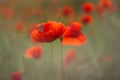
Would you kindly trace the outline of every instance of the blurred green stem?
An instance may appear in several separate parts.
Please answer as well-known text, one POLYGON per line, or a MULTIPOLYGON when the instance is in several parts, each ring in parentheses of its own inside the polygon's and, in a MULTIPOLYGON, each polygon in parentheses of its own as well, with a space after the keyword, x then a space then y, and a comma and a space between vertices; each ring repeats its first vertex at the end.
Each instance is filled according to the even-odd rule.
POLYGON ((54 50, 53 52, 54 47, 53 49, 53 43, 51 43, 51 65, 53 65, 53 56, 54 50))
POLYGON ((61 63, 61 80, 64 80, 64 78, 63 75, 64 77, 63 71, 64 67, 63 69, 63 58, 62 49, 62 45, 60 41, 60 51, 61 63))
MULTIPOLYGON (((51 68, 53 71, 54 67, 53 64, 54 66, 53 62, 54 64, 53 60, 54 62, 53 57, 54 51, 54 47, 53 43, 49 44, 51 45, 51 55, 50 60, 51 58, 50 62, 51 68)), ((55 74, 52 75, 50 80, 54 80, 53 77, 54 79, 54 75, 55 74)), ((54 73, 54 70, 53 72, 54 73)))

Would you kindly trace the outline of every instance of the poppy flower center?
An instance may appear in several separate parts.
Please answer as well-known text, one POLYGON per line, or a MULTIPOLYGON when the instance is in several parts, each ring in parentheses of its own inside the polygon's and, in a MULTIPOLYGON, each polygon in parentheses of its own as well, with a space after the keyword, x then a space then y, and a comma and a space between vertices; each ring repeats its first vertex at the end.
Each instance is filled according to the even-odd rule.
POLYGON ((71 32, 70 36, 74 38, 78 37, 80 33, 81 32, 79 32, 75 30, 71 30, 71 32))
POLYGON ((47 32, 55 28, 52 27, 52 24, 49 23, 43 24, 44 23, 40 24, 38 28, 40 32, 47 32))
POLYGON ((42 32, 44 31, 44 26, 45 25, 41 24, 39 26, 39 31, 42 32))

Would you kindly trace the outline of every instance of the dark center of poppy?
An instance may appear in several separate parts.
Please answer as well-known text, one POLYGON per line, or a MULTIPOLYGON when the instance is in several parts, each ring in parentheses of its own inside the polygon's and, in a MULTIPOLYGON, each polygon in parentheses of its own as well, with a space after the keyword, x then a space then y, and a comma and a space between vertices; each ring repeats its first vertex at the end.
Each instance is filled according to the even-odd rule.
POLYGON ((44 26, 45 25, 41 24, 39 26, 39 31, 42 32, 44 31, 44 26))
POLYGON ((71 37, 75 38, 79 36, 78 35, 80 34, 80 32, 73 30, 71 30, 71 37))

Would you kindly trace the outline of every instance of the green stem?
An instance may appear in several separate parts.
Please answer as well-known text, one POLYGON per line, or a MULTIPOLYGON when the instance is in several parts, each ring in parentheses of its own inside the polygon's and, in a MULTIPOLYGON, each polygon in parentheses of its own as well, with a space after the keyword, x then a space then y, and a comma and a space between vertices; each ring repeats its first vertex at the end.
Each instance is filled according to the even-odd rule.
POLYGON ((51 65, 53 65, 53 43, 51 43, 51 65))
MULTIPOLYGON (((51 61, 50 59, 51 63, 50 61, 51 69, 54 69, 53 66, 54 68, 53 64, 54 66, 53 61, 53 56, 54 50, 53 43, 49 44, 51 45, 51 61)), ((53 77, 55 76, 51 76, 52 80, 54 80, 53 77)), ((53 73, 54 75, 54 70, 53 73)))
POLYGON ((64 76, 63 71, 64 70, 63 63, 63 59, 62 48, 62 44, 60 42, 60 50, 61 62, 61 80, 64 80, 64 76))

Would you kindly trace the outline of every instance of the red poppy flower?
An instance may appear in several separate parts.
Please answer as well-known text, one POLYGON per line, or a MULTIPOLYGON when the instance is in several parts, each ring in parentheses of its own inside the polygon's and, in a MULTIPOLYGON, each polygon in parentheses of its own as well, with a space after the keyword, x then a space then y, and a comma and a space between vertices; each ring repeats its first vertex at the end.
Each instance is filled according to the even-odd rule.
POLYGON ((16 29, 18 32, 22 32, 24 27, 24 22, 22 21, 18 22, 16 25, 16 29))
POLYGON ((89 13, 93 12, 95 9, 95 8, 94 4, 89 2, 85 2, 84 4, 83 2, 83 8, 84 12, 89 13))
POLYGON ((51 21, 48 22, 39 24, 36 25, 36 29, 33 30, 31 34, 32 39, 38 42, 44 43, 45 42, 51 42, 57 39, 62 36, 65 30, 64 25, 62 23, 51 21))
POLYGON ((93 19, 91 15, 86 14, 81 17, 81 22, 84 24, 91 24, 93 21, 93 19))
POLYGON ((71 49, 66 53, 64 61, 64 65, 67 66, 72 62, 76 60, 77 58, 76 52, 72 49, 71 49))
POLYGON ((97 9, 100 16, 100 17, 105 15, 105 14, 108 10, 112 11, 116 11, 117 9, 117 5, 112 2, 112 0, 101 0, 99 4, 98 5, 97 9))
POLYGON ((70 27, 66 27, 66 29, 63 35, 64 39, 63 37, 62 43, 63 45, 67 45, 78 46, 82 44, 86 44, 86 36, 81 32, 82 26, 82 24, 78 22, 74 22, 72 23, 71 23, 70 27))
POLYGON ((15 13, 13 9, 11 8, 6 7, 6 5, 2 5, 0 9, 1 14, 6 18, 4 19, 10 20, 12 17, 13 19, 13 17, 15 13))
POLYGON ((11 80, 22 80, 22 73, 20 72, 14 72, 12 75, 12 76, 11 80))
POLYGON ((111 0, 101 0, 101 5, 102 3, 104 7, 110 8, 113 4, 111 0))
POLYGON ((71 8, 73 7, 68 5, 64 7, 63 7, 62 11, 62 15, 65 16, 75 16, 75 12, 73 8, 71 8))
POLYGON ((14 15, 15 13, 13 9, 11 7, 10 9, 8 8, 9 9, 5 11, 5 16, 7 19, 11 19, 14 15))
POLYGON ((104 7, 105 10, 105 8, 115 11, 113 10, 117 10, 117 6, 111 1, 113 0, 101 0, 99 4, 100 5, 103 7, 104 7))
POLYGON ((39 46, 34 46, 26 50, 25 56, 28 58, 32 58, 37 59, 37 60, 41 58, 42 52, 42 48, 39 46))

